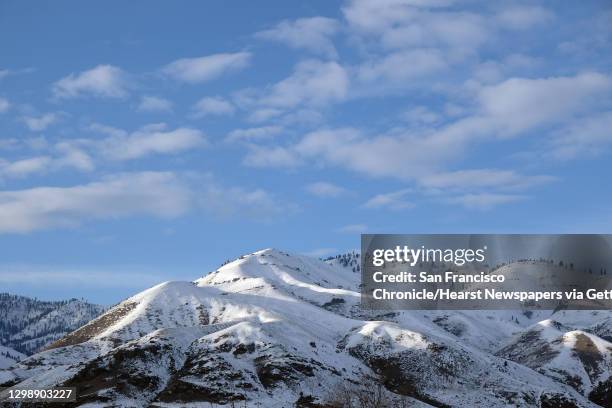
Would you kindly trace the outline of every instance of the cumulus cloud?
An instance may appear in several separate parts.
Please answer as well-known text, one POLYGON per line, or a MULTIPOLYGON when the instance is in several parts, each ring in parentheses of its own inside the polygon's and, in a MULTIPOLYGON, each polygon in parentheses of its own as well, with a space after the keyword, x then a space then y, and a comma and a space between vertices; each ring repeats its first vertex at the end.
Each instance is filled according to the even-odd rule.
POLYGON ((285 148, 278 146, 269 146, 263 147, 251 145, 248 153, 243 161, 244 166, 257 167, 263 168, 268 167, 292 167, 299 166, 302 161, 299 156, 290 149, 285 148))
POLYGON ((555 133, 551 142, 547 149, 543 154, 546 156, 561 160, 566 160, 596 155, 600 154, 608 149, 612 146, 612 112, 603 112, 583 118, 573 123, 569 126, 555 133))
POLYGON ((242 129, 236 129, 228 133, 227 137, 225 139, 226 142, 249 141, 258 141, 262 140, 269 139, 280 134, 283 130, 283 128, 279 126, 265 126, 261 127, 257 127, 242 129))
POLYGON ((158 172, 144 172, 117 175, 108 177, 101 181, 68 187, 38 187, 24 190, 0 191, 0 233, 23 233, 46 228, 77 226, 84 220, 120 218, 137 214, 143 214, 161 217, 176 217, 188 210, 191 204, 190 192, 172 173, 158 172))
POLYGON ((520 190, 555 181, 555 177, 544 175, 526 176, 511 170, 483 169, 469 169, 451 172, 439 173, 424 176, 419 181, 420 185, 427 188, 440 189, 445 191, 460 190, 464 191, 469 190, 487 188, 491 188, 509 190, 520 190))
POLYGON ((449 164, 462 158, 470 146, 477 142, 493 138, 516 137, 541 128, 556 125, 588 110, 597 97, 608 90, 611 82, 607 76, 596 73, 585 73, 574 76, 537 79, 512 78, 495 85, 481 87, 476 94, 476 107, 469 115, 454 121, 424 128, 410 129, 399 129, 388 133, 368 135, 357 129, 349 128, 327 129, 309 132, 294 144, 269 148, 252 149, 247 154, 246 163, 259 166, 294 166, 307 160, 341 167, 371 176, 382 177, 392 177, 404 180, 420 179, 424 176, 438 173, 449 164))
MULTIPOLYGON (((11 160, 0 159, 0 179, 6 179, 23 178, 35 175, 45 175, 51 172, 68 168, 75 169, 82 171, 89 171, 93 169, 93 163, 89 155, 75 147, 64 142, 60 142, 50 146, 41 146, 41 150, 43 149, 47 150, 46 154, 36 155, 36 156, 11 160)), ((25 144, 29 144, 36 148, 37 141, 29 141, 21 144, 16 143, 14 147, 21 146, 25 144)))
POLYGON ((566 120, 570 116, 588 108, 596 96, 606 92, 610 89, 612 82, 608 76, 593 71, 572 76, 537 79, 513 78, 506 80, 499 84, 485 87, 479 92, 478 99, 483 116, 495 121, 501 133, 510 134, 515 134, 544 124, 566 120))
POLYGON ((297 64, 291 76, 273 85, 265 96, 258 102, 269 107, 284 108, 293 108, 304 103, 318 106, 343 100, 347 94, 349 83, 349 77, 345 69, 336 62, 324 62, 316 60, 307 60, 297 64))
POLYGON ((44 130, 52 124, 55 123, 59 120, 59 115, 54 113, 47 113, 40 116, 23 116, 21 119, 26 126, 32 131, 40 131, 44 130))
POLYGON ((277 82, 259 89, 251 88, 242 90, 234 94, 234 103, 247 112, 247 120, 256 123, 260 123, 272 120, 283 125, 312 124, 321 120, 320 110, 338 102, 343 102, 348 96, 350 81, 350 73, 345 67, 334 61, 325 61, 311 59, 298 62, 289 76, 277 82))
POLYGON ((374 83, 377 87, 382 85, 387 86, 405 86, 409 84, 408 82, 420 77, 429 76, 438 73, 447 67, 446 63, 443 56, 438 49, 419 49, 417 50, 411 50, 394 52, 382 58, 374 59, 363 63, 357 67, 357 78, 361 81, 367 83, 374 83))
POLYGON ((220 97, 206 97, 199 100, 193 107, 194 117, 201 117, 213 115, 230 115, 234 113, 235 109, 233 105, 228 101, 220 97))
POLYGON ((121 98, 127 96, 127 84, 126 75, 120 68, 110 65, 100 65, 77 74, 73 73, 68 76, 61 79, 53 84, 52 89, 55 97, 60 98, 73 98, 85 96, 91 96, 105 98, 121 98))
POLYGON ((451 204, 457 204, 469 209, 484 210, 488 210, 496 206, 515 202, 525 200, 527 197, 523 195, 509 194, 485 193, 472 193, 450 198, 447 201, 451 204))
POLYGON ((275 217, 281 217, 299 210, 297 206, 293 204, 284 202, 268 191, 261 189, 247 189, 240 187, 224 187, 210 180, 200 187, 198 203, 200 207, 206 211, 222 219, 227 219, 235 217, 244 217, 265 221, 275 217))
POLYGON ((248 119, 251 122, 258 123, 265 122, 271 119, 281 116, 285 112, 281 109, 275 108, 260 108, 255 110, 249 114, 248 119))
POLYGON ((320 197, 331 198, 338 197, 346 193, 346 189, 342 187, 336 185, 332 183, 322 181, 313 183, 306 186, 306 191, 313 195, 320 197))
POLYGON ((365 208, 376 209, 402 210, 414 208, 415 204, 405 198, 407 195, 413 192, 411 189, 403 189, 394 192, 376 195, 368 200, 364 205, 365 208))
POLYGON ((431 125, 441 121, 442 119, 442 115, 424 106, 417 106, 407 110, 401 114, 401 118, 408 122, 412 124, 419 125, 431 125))
POLYGON ((164 98, 159 97, 155 96, 142 96, 139 104, 137 110, 144 112, 171 112, 173 106, 172 102, 164 98))
MULTIPOLYGON (((512 170, 488 169, 471 169, 452 171, 443 170, 453 161, 458 161, 474 133, 495 131, 494 127, 481 128, 487 121, 479 119, 452 126, 436 132, 422 134, 407 132, 385 134, 376 136, 367 136, 358 130, 349 128, 320 130, 306 134, 299 142, 286 147, 258 147, 250 149, 245 159, 245 164, 260 167, 295 167, 311 161, 318 164, 337 166, 373 177, 390 177, 411 183, 415 186, 414 195, 434 195, 436 200, 447 201, 450 196, 472 194, 512 192, 525 190, 556 181, 555 177, 547 175, 524 175, 512 170)), ((370 208, 407 209, 414 204, 404 198, 411 190, 405 189, 373 197, 363 206, 370 208)), ((489 208, 499 201, 485 195, 489 208)), ((475 207, 470 196, 466 196, 465 202, 475 207)))
POLYGON ((550 11, 540 6, 522 6, 518 5, 506 8, 502 10, 496 15, 496 19, 501 26, 512 29, 525 29, 550 21, 553 17, 553 13, 550 11))
POLYGON ((311 132, 305 135, 292 149, 298 156, 310 159, 323 164, 338 166, 369 175, 379 177, 388 176, 408 180, 427 172, 441 160, 451 154, 453 149, 452 145, 447 146, 439 143, 436 139, 414 135, 409 133, 369 136, 356 129, 350 128, 328 129, 311 132))
POLYGON ((373 2, 366 0, 351 0, 346 3, 342 10, 345 17, 350 24, 359 29, 365 31, 380 31, 386 29, 387 27, 399 24, 413 17, 413 13, 422 9, 433 9, 450 5, 454 1, 444 0, 387 0, 383 2, 373 2))
POLYGON ((325 129, 307 133, 300 141, 287 147, 259 147, 250 149, 245 160, 246 164, 259 167, 290 167, 298 165, 307 159, 324 164, 338 166, 373 176, 389 176, 401 178, 414 177, 413 170, 428 163, 426 150, 418 153, 417 140, 403 137, 380 136, 368 137, 358 130, 351 128, 340 128, 338 129, 325 129), (385 157, 384 161, 380 161, 380 157, 385 157))
POLYGON ((162 73, 176 80, 191 83, 198 83, 212 80, 221 76, 226 73, 238 71, 245 68, 249 65, 252 54, 248 52, 239 52, 235 53, 223 53, 195 58, 188 58, 176 60, 162 68, 162 73))
POLYGON ((131 133, 122 130, 100 125, 92 125, 91 130, 107 133, 108 137, 100 141, 89 141, 88 145, 92 145, 95 149, 105 157, 115 160, 126 160, 139 158, 154 154, 174 154, 206 145, 206 140, 202 131, 191 128, 179 128, 172 130, 167 130, 167 125, 160 123, 145 126, 131 133))
POLYGON ((463 11, 450 11, 440 6, 445 6, 450 2, 422 2, 398 0, 393 0, 382 2, 373 2, 366 0, 352 0, 343 9, 343 13, 351 29, 359 35, 375 38, 387 48, 441 47, 457 55, 475 50, 487 40, 489 31, 486 19, 474 13, 463 11))
POLYGON ((271 29, 261 31, 255 34, 257 38, 274 41, 286 44, 290 47, 298 49, 303 49, 332 58, 337 58, 337 52, 330 38, 339 30, 339 23, 335 20, 331 18, 321 17, 313 17, 311 18, 301 18, 293 21, 285 20, 281 22, 271 29))
POLYGON ((382 177, 387 176, 408 180, 439 172, 440 167, 460 158, 471 144, 488 138, 517 136, 544 126, 554 125, 588 109, 595 98, 608 90, 612 83, 607 76, 596 73, 587 73, 569 77, 558 77, 538 79, 513 78, 491 86, 482 87, 477 94, 477 108, 471 115, 441 126, 434 126, 430 129, 403 130, 379 135, 367 135, 357 129, 349 128, 327 129, 307 133, 297 143, 287 146, 252 150, 248 153, 246 162, 260 166, 293 166, 305 159, 346 168, 372 176, 382 177))
POLYGON ((136 172, 110 175, 98 181, 66 187, 38 187, 22 190, 0 191, 0 233, 26 233, 42 229, 72 227, 78 226, 87 221, 113 219, 142 215, 163 218, 173 218, 181 216, 191 211, 202 211, 217 218, 254 217, 263 220, 293 212, 298 208, 294 205, 284 203, 276 197, 263 189, 250 189, 222 186, 209 175, 189 177, 171 172, 136 172))
POLYGON ((64 141, 57 142, 54 147, 59 156, 54 159, 55 166, 60 168, 65 167, 69 167, 84 171, 89 171, 93 170, 95 166, 92 157, 85 151, 81 147, 77 146, 72 143, 64 141))
POLYGON ((41 156, 18 160, 11 162, 4 160, 0 160, 0 178, 18 178, 27 176, 34 173, 39 173, 45 171, 50 166, 52 159, 46 156, 41 156))

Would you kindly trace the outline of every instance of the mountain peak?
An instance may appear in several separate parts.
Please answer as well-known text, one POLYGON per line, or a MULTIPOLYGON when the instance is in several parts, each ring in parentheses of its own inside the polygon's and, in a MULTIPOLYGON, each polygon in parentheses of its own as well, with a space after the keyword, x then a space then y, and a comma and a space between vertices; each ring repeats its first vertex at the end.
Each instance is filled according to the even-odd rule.
POLYGON ((372 378, 384 385, 390 398, 415 405, 417 400, 433 406, 506 406, 544 407, 543 401, 573 401, 574 406, 595 407, 587 400, 589 390, 609 373, 607 357, 590 366, 589 356, 596 352, 603 354, 610 343, 599 341, 594 333, 606 333, 609 327, 609 313, 579 315, 559 312, 553 316, 536 312, 527 316, 519 311, 459 312, 366 312, 359 308, 359 273, 354 273, 350 265, 357 257, 335 257, 327 262, 270 248, 242 256, 193 282, 164 282, 133 296, 56 343, 54 346, 17 364, 14 369, 0 370, 0 383, 76 387, 83 392, 78 404, 109 402, 122 406, 227 404, 235 401, 247 401, 247 406, 289 407, 304 399, 324 406, 341 384, 355 384, 356 387, 374 387, 372 378), (555 339, 564 339, 578 357, 563 360, 551 355, 554 368, 563 368, 562 361, 572 361, 566 368, 570 380, 559 379, 554 370, 533 369, 520 361, 541 343, 525 346, 532 339, 542 343, 543 350, 564 351, 555 339), (581 370, 588 370, 580 389, 569 381, 581 370), (559 324, 535 323, 546 318, 559 324))

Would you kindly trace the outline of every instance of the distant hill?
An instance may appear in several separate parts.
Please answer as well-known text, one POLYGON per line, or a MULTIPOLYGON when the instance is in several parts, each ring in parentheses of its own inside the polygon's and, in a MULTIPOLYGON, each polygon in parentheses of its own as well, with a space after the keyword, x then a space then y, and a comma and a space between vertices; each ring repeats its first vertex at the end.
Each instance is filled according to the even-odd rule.
POLYGON ((8 347, 26 355, 30 355, 85 324, 102 313, 107 309, 103 306, 89 303, 82 300, 74 299, 59 301, 44 301, 32 298, 4 293, 0 293, 0 345, 8 347))
POLYGON ((349 269, 353 272, 358 273, 361 271, 361 262, 360 253, 354 251, 340 254, 323 259, 323 261, 329 264, 329 265, 338 266, 349 269))

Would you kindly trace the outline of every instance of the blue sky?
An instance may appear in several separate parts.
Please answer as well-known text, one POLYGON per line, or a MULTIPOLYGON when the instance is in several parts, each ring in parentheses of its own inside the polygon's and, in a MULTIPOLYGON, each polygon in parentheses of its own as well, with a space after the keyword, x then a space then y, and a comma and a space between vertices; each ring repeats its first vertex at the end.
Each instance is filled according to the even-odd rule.
POLYGON ((187 2, 58 2, 4 1, 0 3, 0 290, 45 298, 81 297, 109 304, 162 280, 197 278, 228 259, 269 246, 320 257, 359 247, 359 233, 503 233, 610 232, 612 192, 609 185, 612 118, 612 8, 607 1, 565 2, 487 2, 440 0, 187 2))

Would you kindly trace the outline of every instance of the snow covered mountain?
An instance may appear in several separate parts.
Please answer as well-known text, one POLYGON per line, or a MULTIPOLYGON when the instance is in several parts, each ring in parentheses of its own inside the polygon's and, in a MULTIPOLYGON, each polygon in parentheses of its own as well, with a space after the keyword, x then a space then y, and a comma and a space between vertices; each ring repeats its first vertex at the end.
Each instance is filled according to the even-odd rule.
POLYGON ((6 346, 28 355, 36 352, 46 345, 61 338, 70 332, 78 328, 99 315, 107 309, 102 306, 88 303, 81 300, 73 299, 62 301, 43 301, 22 296, 13 295, 6 293, 0 293, 0 345, 6 346))
POLYGON ((82 327, 8 369, 0 370, 0 386, 46 387, 55 386, 77 386, 80 406, 163 407, 207 406, 240 402, 240 406, 261 407, 343 407, 363 392, 372 391, 387 402, 377 406, 492 407, 610 407, 611 361, 610 335, 612 327, 611 312, 590 312, 452 311, 365 312, 358 308, 360 275, 352 263, 333 260, 327 262, 270 249, 243 256, 193 282, 165 282, 129 298, 82 327))

